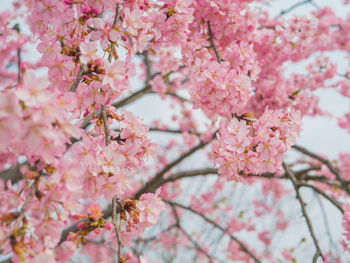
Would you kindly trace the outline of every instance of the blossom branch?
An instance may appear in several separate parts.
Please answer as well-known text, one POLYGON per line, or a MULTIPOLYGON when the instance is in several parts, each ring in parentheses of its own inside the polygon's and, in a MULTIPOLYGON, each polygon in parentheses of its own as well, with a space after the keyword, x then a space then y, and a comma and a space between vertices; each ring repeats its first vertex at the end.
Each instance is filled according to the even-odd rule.
POLYGON ((191 242, 195 247, 198 250, 202 253, 207 257, 209 262, 214 262, 213 258, 215 258, 209 254, 198 244, 198 242, 191 237, 184 229, 181 225, 177 225, 179 226, 177 227, 191 242))
POLYGON ((312 1, 314 0, 303 0, 305 1, 301 1, 293 5, 286 9, 281 11, 274 19, 276 19, 288 13, 301 6, 306 4, 310 4, 314 6, 317 9, 319 9, 317 5, 312 1))
MULTIPOLYGON (((300 146, 296 145, 295 144, 292 148, 312 158, 317 160, 326 165, 329 170, 335 175, 337 179, 340 183, 345 185, 346 182, 343 176, 339 170, 333 166, 329 160, 325 159, 318 155, 314 153, 309 151, 306 149, 300 146)), ((350 194, 348 187, 346 187, 345 190, 346 191, 350 194)))
POLYGON ((108 125, 108 121, 105 108, 105 105, 101 105, 101 112, 104 128, 105 134, 105 138, 106 146, 108 146, 110 142, 110 133, 108 125))
MULTIPOLYGON (((203 141, 189 150, 167 165, 149 181, 135 194, 135 198, 138 199, 143 193, 148 192, 152 192, 162 185, 162 180, 161 180, 164 174, 180 163, 185 159, 190 156, 197 151, 203 148, 211 142, 211 139, 210 141, 204 142, 203 141)), ((213 139, 214 138, 214 134, 212 138, 213 139)))
POLYGON ((176 210, 175 206, 171 205, 172 210, 175 217, 176 222, 175 226, 176 224, 177 229, 179 229, 191 242, 195 247, 198 250, 205 255, 208 259, 210 263, 215 262, 213 261, 214 257, 209 254, 191 237, 185 230, 181 225, 180 220, 180 219, 176 210))
POLYGON ((316 261, 319 256, 324 260, 324 257, 322 253, 317 239, 314 232, 313 226, 306 210, 305 203, 300 193, 298 183, 296 178, 294 174, 290 169, 284 162, 282 165, 285 171, 289 177, 295 189, 297 198, 299 201, 301 207, 302 213, 306 221, 308 227, 316 249, 316 253, 314 257, 313 262, 317 262, 316 261))
POLYGON ((310 188, 316 192, 317 193, 321 195, 329 201, 341 211, 341 213, 344 213, 342 206, 337 200, 333 198, 329 195, 323 191, 313 185, 305 183, 299 182, 297 182, 297 186, 300 187, 305 187, 310 188))
MULTIPOLYGON (((112 29, 116 26, 120 19, 120 5, 121 4, 117 3, 116 7, 114 20, 112 25, 112 29)), ((113 43, 111 46, 111 52, 109 53, 108 60, 110 63, 112 60, 112 55, 114 52, 114 50, 115 48, 113 43)))
POLYGON ((123 243, 122 245, 121 237, 119 231, 119 229, 117 223, 117 208, 118 198, 116 195, 113 197, 112 204, 112 222, 114 226, 117 239, 118 245, 118 255, 117 253, 118 259, 118 263, 121 263, 122 255, 123 243))
POLYGON ((210 45, 211 43, 210 47, 213 48, 215 54, 217 59, 218 63, 221 63, 222 61, 222 60, 217 50, 214 40, 214 38, 211 26, 210 21, 207 21, 208 33, 209 35, 210 45))
MULTIPOLYGON (((21 81, 21 49, 20 46, 17 50, 17 63, 18 67, 17 78, 17 82, 20 83, 21 81)), ((13 26, 13 29, 17 31, 18 34, 20 31, 19 25, 18 23, 13 26)))
POLYGON ((191 212, 197 215, 212 225, 216 228, 220 230, 224 233, 228 235, 231 239, 232 240, 236 242, 244 252, 250 256, 256 263, 260 263, 261 261, 256 257, 252 251, 237 238, 228 232, 228 230, 223 227, 219 225, 215 222, 199 212, 196 211, 190 207, 185 206, 181 204, 172 201, 166 200, 162 200, 165 202, 169 204, 169 205, 176 206, 191 212))
POLYGON ((77 76, 75 80, 70 89, 71 92, 75 92, 78 86, 84 75, 88 72, 88 68, 86 64, 82 64, 80 68, 77 76))

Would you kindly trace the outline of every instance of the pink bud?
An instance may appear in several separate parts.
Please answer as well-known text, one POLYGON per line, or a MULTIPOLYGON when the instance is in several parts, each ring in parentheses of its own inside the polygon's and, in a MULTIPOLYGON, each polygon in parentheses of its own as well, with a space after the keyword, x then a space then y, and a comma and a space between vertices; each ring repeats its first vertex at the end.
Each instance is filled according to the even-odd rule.
POLYGON ((24 73, 28 67, 28 63, 24 62, 22 62, 21 65, 21 72, 24 73))
POLYGON ((166 4, 164 4, 164 8, 167 8, 169 6, 166 2, 166 4))
POLYGON ((85 226, 85 223, 79 223, 77 226, 77 228, 81 229, 85 228, 86 224, 85 226))
POLYGON ((94 15, 95 15, 99 14, 99 10, 97 8, 93 8, 92 11, 94 15))
POLYGON ((94 229, 94 232, 97 234, 101 233, 100 232, 100 230, 101 229, 98 228, 94 229))
POLYGON ((72 5, 73 4, 73 0, 64 0, 64 3, 67 5, 72 5))
POLYGON ((106 227, 107 230, 112 230, 113 229, 113 225, 110 221, 109 223, 107 223, 105 227, 106 227))
POLYGON ((123 41, 127 41, 127 38, 125 36, 121 36, 121 38, 123 41))
POLYGON ((142 4, 139 8, 140 10, 144 10, 145 8, 142 4))
POLYGON ((132 257, 132 253, 130 252, 129 251, 126 255, 127 258, 131 258, 132 257))
POLYGON ((88 14, 91 12, 91 7, 89 6, 84 6, 82 10, 83 13, 88 14))

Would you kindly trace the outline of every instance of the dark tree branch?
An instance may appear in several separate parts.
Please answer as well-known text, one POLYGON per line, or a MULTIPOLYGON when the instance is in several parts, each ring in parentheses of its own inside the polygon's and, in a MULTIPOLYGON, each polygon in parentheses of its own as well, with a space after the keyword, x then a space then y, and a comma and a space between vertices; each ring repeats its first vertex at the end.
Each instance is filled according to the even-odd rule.
POLYGON ((88 72, 88 68, 87 65, 83 64, 82 64, 80 68, 77 76, 75 80, 70 89, 71 92, 75 92, 78 86, 84 75, 88 72))
POLYGON ((197 241, 192 238, 191 235, 188 234, 181 226, 180 224, 178 227, 178 228, 190 241, 195 247, 198 250, 202 253, 207 257, 208 261, 212 263, 216 261, 212 260, 215 258, 209 254, 199 245, 197 241))
MULTIPOLYGON (((17 50, 17 63, 18 67, 17 78, 17 82, 20 83, 21 83, 21 49, 20 46, 17 50)), ((20 33, 20 28, 18 23, 16 23, 13 27, 13 29, 17 31, 17 33, 20 33)))
POLYGON ((337 168, 333 166, 329 160, 325 159, 318 155, 312 152, 311 152, 304 148, 300 146, 296 145, 295 144, 292 148, 310 157, 319 161, 328 167, 328 168, 336 177, 339 182, 345 187, 344 189, 346 192, 350 194, 349 188, 347 187, 346 182, 346 181, 341 173, 337 168))
POLYGON ((119 231, 119 229, 117 223, 117 209, 118 197, 116 196, 114 196, 112 202, 112 223, 113 223, 116 235, 118 244, 118 254, 117 252, 118 259, 118 263, 121 263, 122 255, 123 243, 122 245, 121 237, 119 231))
POLYGON ((112 106, 116 107, 114 108, 119 108, 131 103, 138 99, 144 95, 151 92, 151 87, 152 86, 148 85, 146 86, 140 90, 136 92, 135 92, 131 95, 119 101, 113 103, 112 106))
POLYGON ((170 205, 179 207, 186 210, 191 212, 199 216, 207 222, 214 226, 216 228, 220 230, 224 233, 228 235, 231 239, 232 240, 236 242, 244 252, 250 256, 256 263, 260 263, 261 261, 256 257, 252 251, 237 238, 228 232, 228 230, 219 225, 215 222, 204 215, 194 210, 190 207, 188 207, 178 203, 166 200, 163 200, 170 205))
POLYGON ((284 162, 282 165, 285 171, 289 177, 293 185, 296 192, 296 196, 299 201, 301 207, 302 213, 306 221, 309 231, 314 243, 316 249, 316 253, 314 257, 313 262, 317 262, 316 261, 319 256, 324 260, 324 258, 320 248, 319 243, 315 235, 314 231, 313 226, 309 217, 306 209, 306 205, 300 193, 298 183, 296 178, 294 174, 290 169, 284 162))
POLYGON ((298 188, 305 187, 310 188, 320 195, 321 195, 329 201, 336 207, 340 210, 343 215, 344 212, 342 206, 337 200, 333 198, 329 195, 315 186, 310 184, 299 182, 297 182, 297 186, 298 188))
MULTIPOLYGON (((120 7, 119 3, 117 3, 115 13, 114 20, 112 25, 112 29, 116 26, 120 19, 120 7)), ((112 59, 112 55, 114 52, 114 48, 115 50, 114 44, 111 44, 111 53, 110 51, 108 58, 108 60, 111 64, 112 59)))
POLYGON ((106 114, 105 105, 103 105, 101 106, 102 118, 104 127, 105 135, 105 140, 106 146, 108 146, 110 142, 110 133, 109 129, 107 116, 106 114))
MULTIPOLYGON (((149 181, 141 188, 138 193, 136 193, 135 197, 137 200, 140 196, 139 192, 140 192, 141 194, 145 192, 152 191, 151 192, 155 190, 160 186, 162 185, 162 179, 163 175, 169 171, 174 167, 180 163, 185 159, 190 156, 197 151, 203 148, 211 142, 211 139, 210 141, 204 142, 203 141, 199 143, 199 144, 192 148, 188 151, 184 153, 176 159, 168 164, 149 181)), ((212 138, 213 140, 214 136, 214 134, 212 138)))
POLYGON ((221 63, 222 61, 222 60, 218 52, 214 41, 214 37, 211 26, 210 21, 207 21, 208 33, 209 35, 210 45, 211 43, 210 47, 213 48, 215 54, 217 59, 218 63, 221 63))
POLYGON ((316 8, 316 9, 320 9, 319 8, 313 1, 314 0, 303 0, 305 1, 301 1, 293 5, 286 9, 281 11, 274 19, 276 19, 288 13, 301 6, 306 4, 310 4, 316 8))

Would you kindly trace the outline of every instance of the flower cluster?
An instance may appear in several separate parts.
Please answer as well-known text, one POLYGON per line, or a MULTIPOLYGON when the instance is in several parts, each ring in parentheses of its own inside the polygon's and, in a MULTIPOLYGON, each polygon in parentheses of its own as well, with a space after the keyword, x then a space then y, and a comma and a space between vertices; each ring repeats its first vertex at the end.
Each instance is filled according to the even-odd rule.
POLYGON ((249 114, 243 116, 235 117, 229 121, 222 121, 220 124, 221 129, 217 136, 217 141, 213 143, 212 149, 214 153, 214 158, 215 162, 219 167, 219 174, 228 180, 238 180, 240 175, 245 176, 249 174, 260 174, 266 172, 274 172, 279 169, 283 160, 284 154, 295 142, 301 130, 301 124, 298 112, 284 113, 281 111, 274 111, 267 109, 259 118, 255 120, 246 119, 249 114))

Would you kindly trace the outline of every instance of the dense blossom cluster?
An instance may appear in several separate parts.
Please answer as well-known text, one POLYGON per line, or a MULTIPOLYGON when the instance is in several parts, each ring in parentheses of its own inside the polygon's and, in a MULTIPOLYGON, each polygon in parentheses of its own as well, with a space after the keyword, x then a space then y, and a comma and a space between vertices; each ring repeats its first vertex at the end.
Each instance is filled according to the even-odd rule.
POLYGON ((296 137, 299 133, 301 128, 300 118, 297 113, 284 113, 281 111, 274 111, 267 109, 257 120, 251 120, 241 116, 241 119, 233 118, 228 122, 222 121, 218 135, 217 141, 213 142, 213 149, 215 161, 219 166, 219 173, 228 180, 236 180, 241 176, 247 176, 249 173, 254 174, 260 174, 268 171, 272 173, 280 169, 284 154, 296 141, 296 137))
MULTIPOLYGON (((145 263, 153 256, 143 255, 145 246, 166 248, 169 255, 175 255, 191 246, 201 261, 216 262, 213 251, 203 233, 189 233, 184 223, 185 212, 191 212, 229 237, 220 248, 225 260, 260 263, 259 257, 271 262, 296 262, 295 251, 302 243, 272 250, 268 248, 274 243, 274 232, 283 233, 291 224, 286 213, 279 205, 292 191, 280 181, 290 178, 303 209, 304 203, 299 192, 300 187, 316 188, 342 212, 346 240, 350 242, 350 207, 342 204, 350 193, 349 154, 340 154, 338 163, 326 161, 317 155, 308 154, 311 159, 296 160, 295 165, 309 165, 306 170, 291 172, 284 162, 286 152, 296 143, 304 116, 329 115, 319 106, 318 89, 332 89, 346 98, 350 97, 349 73, 340 71, 328 53, 336 50, 350 52, 350 16, 343 18, 327 7, 320 8, 307 15, 280 16, 271 18, 262 1, 244 0, 163 0, 13 0, 11 9, 0 12, 0 227, 0 254, 11 256, 12 262, 66 262, 82 255, 96 262, 112 262, 115 256, 120 263, 145 263), (253 208, 250 212, 245 208, 238 211, 231 199, 232 187, 227 181, 239 181, 258 186, 261 193, 250 200, 253 208), (165 110, 158 108, 149 121, 146 113, 153 105, 142 106, 145 120, 129 109, 119 109, 146 95, 155 94, 173 111, 171 117, 164 121, 165 110), (197 183, 192 184, 188 194, 180 178, 217 174, 225 180, 210 181, 208 190, 203 186, 191 193, 197 183), (201 148, 206 167, 183 172, 173 169, 201 148), (288 72, 288 65, 306 61, 306 73, 288 72), (157 224, 160 217, 163 224, 157 238, 148 234, 147 229, 157 224), (164 140, 149 134, 154 131, 182 136, 164 140), (272 224, 269 228, 258 224, 257 219, 270 217, 272 224), (242 231, 252 236, 258 246, 243 239, 242 231), (174 201, 191 199, 188 208, 174 201), (144 83, 143 87, 135 91, 140 82, 144 83)), ((347 262, 330 252, 321 253, 315 238, 316 258, 320 256, 327 262, 347 262)), ((338 118, 339 126, 350 132, 350 113, 338 118)), ((349 250, 347 243, 343 241, 343 250, 349 250)))

